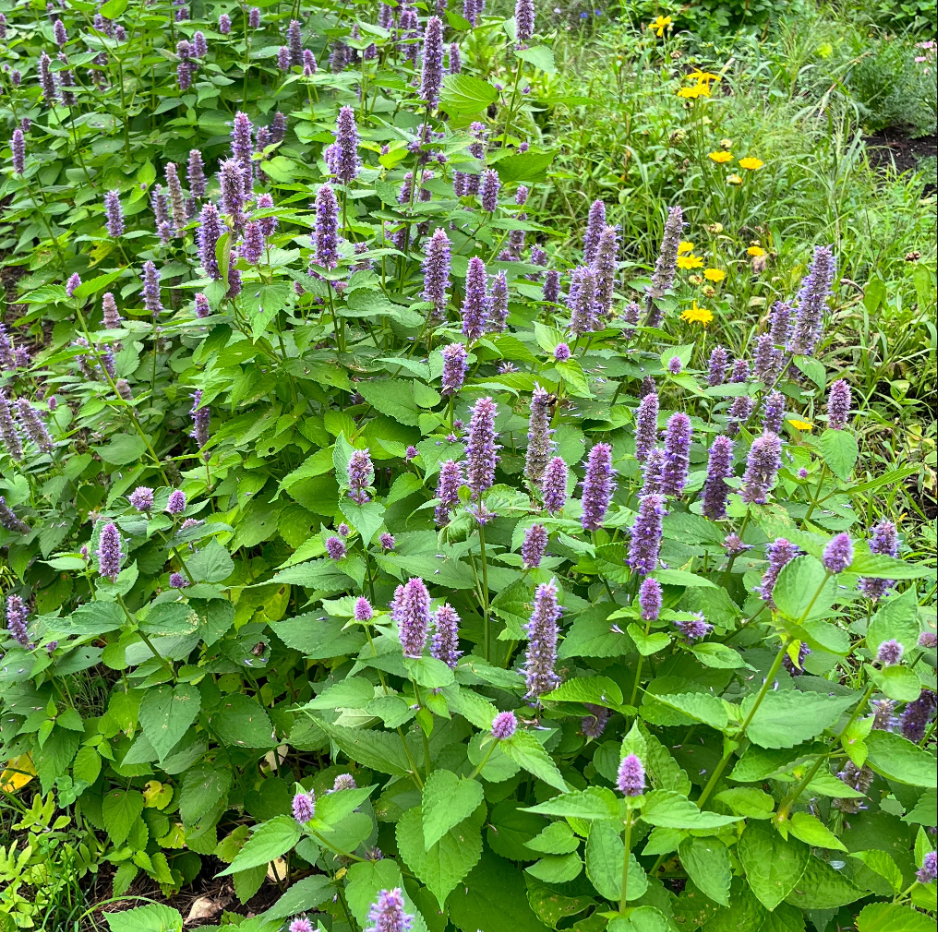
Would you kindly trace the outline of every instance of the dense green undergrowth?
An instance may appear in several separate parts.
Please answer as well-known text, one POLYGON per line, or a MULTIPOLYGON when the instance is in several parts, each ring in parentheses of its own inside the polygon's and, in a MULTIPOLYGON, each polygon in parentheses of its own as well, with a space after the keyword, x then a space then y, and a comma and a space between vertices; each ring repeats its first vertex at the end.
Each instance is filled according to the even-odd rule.
POLYGON ((935 616, 929 497, 935 454, 923 375, 934 370, 934 236, 919 174, 898 178, 869 164, 855 108, 824 88, 825 35, 713 47, 646 20, 568 32, 547 12, 318 3, 314 9, 70 2, 67 9, 6 5, 0 107, 9 141, 2 198, 8 284, 0 346, 0 577, 5 609, 0 682, 1 814, 0 929, 181 930, 184 916, 163 903, 113 910, 229 877, 240 904, 276 885, 252 919, 240 908, 211 919, 246 931, 677 932, 681 930, 924 932, 935 918, 935 616))

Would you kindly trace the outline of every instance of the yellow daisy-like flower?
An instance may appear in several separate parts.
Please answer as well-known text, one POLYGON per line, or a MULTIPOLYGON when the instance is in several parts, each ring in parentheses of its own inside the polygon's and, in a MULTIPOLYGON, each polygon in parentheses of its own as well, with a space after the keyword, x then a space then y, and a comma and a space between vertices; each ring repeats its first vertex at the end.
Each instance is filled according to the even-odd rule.
POLYGON ((704 277, 709 281, 717 283, 723 281, 727 275, 723 270, 714 268, 707 268, 704 272, 704 277))
POLYGON ((701 257, 691 255, 678 256, 677 263, 678 268, 685 270, 700 268, 702 268, 704 263, 701 257))
POLYGON ((663 37, 666 28, 672 24, 672 17, 659 15, 650 25, 650 27, 656 34, 659 38, 663 37))
POLYGON ((810 431, 814 425, 810 422, 798 419, 788 419, 788 423, 790 424, 796 429, 800 431, 810 431))
POLYGON ((739 160, 740 167, 749 171, 754 171, 760 169, 765 163, 761 160, 754 157, 747 157, 739 160))
POLYGON ((687 241, 683 241, 679 243, 678 250, 678 254, 682 255, 686 253, 692 252, 694 248, 694 243, 687 241))
POLYGON ((696 80, 700 84, 705 84, 709 85, 710 81, 718 82, 722 79, 719 75, 698 70, 696 70, 687 75, 688 78, 696 80))
POLYGON ((758 246, 750 246, 747 250, 747 254, 751 257, 755 258, 762 257, 766 255, 766 251, 762 247, 758 246))
POLYGON ((681 314, 681 318, 688 323, 699 323, 706 327, 714 319, 711 311, 705 308, 698 307, 695 299, 691 308, 687 309, 681 314))
POLYGON ((727 183, 733 185, 742 185, 743 181, 742 177, 735 173, 730 175, 727 179, 727 183))
POLYGON ((716 163, 723 164, 733 160, 733 156, 731 152, 718 150, 710 153, 709 158, 716 163))
POLYGON ((709 86, 705 84, 698 84, 688 87, 683 87, 677 92, 677 96, 686 99, 697 99, 701 97, 709 97, 711 94, 709 86))

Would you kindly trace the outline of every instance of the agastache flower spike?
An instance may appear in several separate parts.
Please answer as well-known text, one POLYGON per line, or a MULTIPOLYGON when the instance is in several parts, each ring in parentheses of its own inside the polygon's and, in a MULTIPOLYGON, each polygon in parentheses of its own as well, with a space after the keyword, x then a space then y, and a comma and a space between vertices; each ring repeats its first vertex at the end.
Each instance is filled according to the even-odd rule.
POLYGON ((571 316, 569 330, 578 336, 596 329, 596 298, 597 288, 596 275, 591 267, 581 266, 574 270, 571 280, 570 292, 567 299, 570 306, 571 316))
POLYGON ((450 43, 448 57, 448 65, 447 70, 448 74, 457 74, 461 73, 462 67, 460 49, 458 43, 450 43))
POLYGON ((489 317, 487 325, 489 330, 493 332, 502 332, 506 329, 508 313, 508 287, 506 273, 500 270, 494 278, 489 299, 489 317))
POLYGON ((479 499, 483 493, 494 484, 496 466, 499 459, 497 451, 501 448, 495 441, 497 436, 494 427, 497 410, 497 406, 490 397, 483 397, 473 406, 466 449, 467 466, 466 479, 474 498, 479 499))
POLYGON ((497 714, 492 722, 491 731, 492 736, 498 740, 508 740, 515 734, 518 724, 515 714, 511 711, 506 711, 497 714))
POLYGON ((629 754, 623 758, 618 769, 617 778, 617 787, 624 796, 633 797, 641 795, 645 792, 646 780, 644 767, 640 759, 634 754, 629 754))
POLYGON ((443 228, 437 228, 428 242, 423 263, 424 279, 422 299, 433 305, 432 316, 436 319, 442 319, 445 315, 450 284, 451 243, 443 228))
POLYGON ((55 446, 42 419, 26 398, 20 397, 17 401, 17 413, 24 430, 27 435, 41 452, 49 454, 54 452, 55 446))
POLYGON ((609 315, 612 308, 618 253, 618 237, 616 228, 612 226, 606 226, 602 232, 593 265, 596 277, 596 312, 599 317, 605 317, 609 315))
POLYGON ((645 495, 640 501, 638 515, 632 527, 629 555, 627 562, 632 571, 642 576, 648 576, 657 569, 658 565, 662 535, 662 518, 666 513, 664 496, 659 494, 645 495))
POLYGON ((327 555, 334 561, 338 561, 344 559, 347 554, 347 550, 345 542, 339 537, 333 535, 327 538, 325 542, 325 547, 327 555))
POLYGON ((717 436, 710 448, 707 471, 702 493, 702 511, 705 516, 713 520, 718 520, 726 517, 726 504, 730 489, 725 480, 733 475, 733 454, 734 442, 729 437, 717 436))
POLYGON ((683 227, 683 214, 680 207, 675 207, 670 209, 665 225, 659 254, 649 291, 650 298, 660 298, 672 287, 676 271, 678 251, 683 227))
POLYGON ((584 236, 584 260, 586 264, 591 264, 596 257, 602 232, 606 226, 606 209, 603 200, 596 199, 591 206, 588 215, 586 230, 584 236))
POLYGON ((488 318, 488 298, 486 292, 486 269, 482 260, 478 257, 473 257, 469 260, 466 278, 465 295, 462 307, 462 332, 470 343, 481 338, 484 334, 488 318))
POLYGON ((196 149, 190 150, 187 167, 187 176, 190 194, 194 198, 203 199, 206 193, 207 185, 204 173, 204 167, 201 152, 196 149))
POLYGON ((466 347, 460 343, 445 345, 441 351, 443 357, 442 386, 441 391, 443 395, 448 396, 456 395, 462 385, 468 368, 466 347))
POLYGON ((791 306, 782 301, 778 301, 773 307, 769 322, 769 331, 773 344, 778 347, 785 347, 790 337, 791 306))
POLYGON ((446 460, 441 466, 435 496, 439 501, 434 514, 436 523, 441 526, 448 523, 450 513, 459 501, 459 488, 463 483, 462 468, 460 464, 453 460, 446 460))
POLYGON ((730 378, 730 383, 740 384, 748 381, 750 377, 750 367, 748 361, 742 358, 740 358, 734 361, 730 378))
POLYGON ((193 424, 193 429, 191 435, 201 450, 208 442, 209 438, 210 411, 208 407, 201 407, 203 393, 201 389, 197 389, 192 395, 193 403, 190 413, 193 424))
POLYGON ((454 670, 462 653, 458 648, 459 644, 459 630, 460 618, 456 611, 448 604, 444 604, 433 613, 434 633, 431 644, 431 656, 447 665, 454 670))
POLYGON ((538 568, 545 553, 549 537, 548 532, 542 524, 535 524, 528 528, 525 534, 521 552, 524 568, 538 568))
POLYGON ((615 487, 614 472, 612 468, 612 447, 605 443, 597 443, 589 452, 583 487, 581 524, 584 530, 595 531, 601 527, 612 498, 615 487))
POLYGON ((642 621, 650 622, 657 621, 661 612, 663 597, 662 590, 659 582, 651 577, 646 577, 640 585, 638 598, 642 621))
POLYGON ((658 446, 651 450, 642 468, 643 474, 643 484, 641 492, 641 496, 662 492, 662 476, 664 465, 666 460, 665 451, 658 446))
POLYGON ((482 210, 488 213, 494 213, 498 207, 498 197, 501 184, 498 173, 493 169, 485 169, 482 174, 480 185, 480 199, 482 210))
POLYGON ((774 608, 773 592, 775 584, 782 569, 798 555, 799 551, 797 547, 785 538, 778 538, 766 548, 766 554, 768 561, 768 566, 762 578, 760 586, 754 590, 760 598, 774 608))
POLYGON ((551 691, 560 685, 561 680, 554 670, 557 657, 558 622, 562 612, 557 600, 558 590, 553 581, 538 585, 535 592, 533 612, 525 629, 529 640, 524 666, 527 690, 526 698, 536 698, 551 691))
POLYGON ((830 388, 827 405, 828 427, 834 430, 842 430, 846 427, 849 416, 852 400, 850 387, 845 380, 840 379, 833 382, 830 388))
POLYGON ((245 185, 242 165, 234 159, 227 159, 221 162, 219 177, 222 207, 226 214, 230 216, 235 229, 240 231, 243 221, 243 209, 245 197, 244 189, 245 185))
MULTIPOLYGON (((899 555, 899 547, 896 525, 888 520, 884 520, 873 528, 873 533, 869 543, 870 553, 887 555, 896 559, 899 555)), ((895 584, 895 580, 876 578, 861 578, 858 584, 858 589, 874 601, 882 598, 895 584)))
POLYGON ((397 588, 392 605, 392 617, 398 627, 404 657, 418 659, 422 656, 428 636, 430 623, 430 596, 422 579, 414 577, 405 584, 397 588))
POLYGON ((558 271, 551 269, 546 272, 543 287, 542 300, 549 303, 557 303, 560 296, 560 275, 558 271))
POLYGON ((832 286, 836 272, 836 260, 830 247, 816 247, 813 261, 798 296, 798 307, 794 330, 788 345, 789 352, 796 355, 810 355, 814 350, 821 337, 823 318, 827 300, 832 295, 832 286))
POLYGON ((159 285, 160 275, 155 265, 151 260, 147 260, 143 265, 144 279, 143 291, 144 307, 156 318, 163 310, 159 285))
POLYGON ((902 734, 905 738, 917 744, 921 742, 925 735, 929 725, 935 717, 938 704, 935 692, 924 688, 917 699, 907 704, 900 718, 900 726, 902 734))
POLYGON ((692 436, 692 425, 689 417, 681 412, 676 412, 668 420, 665 436, 665 462, 662 469, 662 492, 666 495, 681 496, 688 477, 692 436))
POLYGON ((81 279, 78 273, 73 273, 66 283, 65 289, 67 297, 73 297, 75 293, 82 283, 81 279))
POLYGON ((338 230, 339 210, 338 201, 331 185, 323 184, 318 191, 315 204, 316 216, 314 239, 314 245, 315 249, 314 260, 317 265, 327 269, 334 269, 338 262, 338 230))
POLYGON ((6 606, 6 617, 7 629, 11 637, 22 647, 28 650, 34 647, 29 637, 27 623, 28 611, 21 597, 12 593, 7 599, 6 606))
POLYGON ((554 432, 551 428, 551 395, 539 385, 535 385, 531 401, 528 434, 528 444, 526 455, 525 475, 531 482, 536 483, 540 481, 555 446, 552 436, 554 432))
POLYGON ((775 348, 771 335, 766 333, 758 336, 754 367, 754 376, 757 381, 769 384, 775 380, 782 362, 781 353, 775 348))
POLYGON ((894 639, 890 639, 881 643, 878 648, 876 658, 877 662, 884 666, 893 666, 899 663, 904 653, 904 647, 900 642, 894 639))
POLYGON ((781 464, 782 442, 776 433, 764 433, 753 442, 749 452, 742 487, 742 501, 748 504, 764 504, 774 483, 781 464))
POLYGON ((363 450, 356 450, 351 454, 347 468, 348 481, 350 490, 349 497, 358 504, 364 504, 370 500, 367 490, 374 482, 374 470, 368 449, 363 450))
POLYGON ((165 175, 169 193, 173 224, 176 234, 179 235, 181 230, 186 226, 188 219, 185 200, 178 175, 177 166, 173 163, 168 163, 165 168, 165 175))
POLYGON ((315 815, 315 797, 313 793, 301 793, 295 795, 292 802, 292 811, 294 819, 303 826, 313 819, 315 815))
POLYGON ((124 220, 122 212, 119 194, 118 190, 112 190, 105 193, 104 199, 106 222, 107 228, 109 235, 116 238, 122 236, 124 231, 124 220))
POLYGON ((708 386, 713 387, 721 385, 725 382, 726 372, 728 365, 728 355, 726 349, 721 346, 716 346, 711 353, 709 362, 708 381, 708 386))
POLYGON ((25 171, 25 159, 26 155, 25 138, 22 129, 18 127, 13 131, 11 142, 12 160, 14 173, 22 176, 25 171))
POLYGON ((420 95, 421 99, 427 102, 429 108, 434 108, 438 102, 443 76, 443 28, 441 20, 436 16, 431 16, 427 22, 423 45, 423 56, 420 95))
POLYGON ((368 924, 365 928, 365 932, 410 932, 413 926, 413 916, 405 912, 403 894, 401 888, 395 888, 390 890, 382 890, 370 910, 368 917, 368 924))
POLYGON ((46 106, 51 107, 59 103, 58 95, 54 78, 51 71, 51 59, 47 53, 42 52, 39 62, 39 80, 46 106))
POLYGON ((358 154, 359 136, 353 108, 348 106, 344 106, 340 109, 337 119, 332 168, 337 181, 343 184, 350 184, 358 175, 360 168, 360 162, 358 154))
POLYGON ((635 447, 635 457, 640 462, 645 462, 652 449, 657 445, 658 432, 657 423, 659 408, 659 400, 656 393, 652 392, 644 396, 636 412, 635 447))
POLYGON ((762 426, 764 431, 779 434, 781 431, 783 424, 785 409, 785 398, 782 393, 777 391, 771 393, 765 400, 763 406, 763 415, 762 426))
POLYGON ((290 53, 290 57, 291 65, 302 65, 302 51, 303 53, 301 28, 300 23, 296 20, 291 20, 287 30, 287 40, 290 53))
POLYGON ((120 572, 122 558, 120 533, 116 525, 108 522, 104 527, 100 534, 97 553, 99 574, 114 581, 120 572))
POLYGON ((566 462, 560 457, 553 457, 546 465, 541 482, 541 491, 545 509, 553 515, 562 511, 567 499, 568 468, 566 462))
POLYGON ((844 572, 853 561, 854 549, 851 539, 847 533, 840 533, 831 539, 823 551, 822 560, 825 569, 832 574, 838 574, 844 572))
POLYGON ((359 597, 355 602, 354 611, 354 617, 356 621, 363 622, 370 621, 373 617, 373 607, 367 599, 363 597, 359 597))
POLYGON ((30 529, 28 525, 16 516, 12 509, 7 505, 4 497, 0 495, 0 526, 9 531, 20 534, 25 534, 29 533, 30 529))
POLYGON ((220 280, 221 275, 216 256, 216 245, 222 234, 222 228, 218 211, 214 204, 205 204, 201 210, 197 237, 199 252, 199 262, 206 274, 215 281, 220 280))

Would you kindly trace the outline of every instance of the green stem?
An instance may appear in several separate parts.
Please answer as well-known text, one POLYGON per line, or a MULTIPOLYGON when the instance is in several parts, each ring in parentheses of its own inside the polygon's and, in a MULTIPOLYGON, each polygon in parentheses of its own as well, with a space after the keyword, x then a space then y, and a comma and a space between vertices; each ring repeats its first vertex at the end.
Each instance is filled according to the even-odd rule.
POLYGON ((490 747, 485 756, 469 776, 468 779, 473 780, 477 778, 494 752, 498 745, 498 740, 493 740, 490 747))
MULTIPOLYGON (((491 663, 491 629, 489 595, 487 567, 487 560, 484 525, 480 523, 479 527, 480 545, 480 553, 482 564, 482 581, 484 609, 484 656, 487 661, 491 663)), ((483 505, 480 500, 479 507, 483 505)))
POLYGON ((619 912, 624 913, 626 909, 628 882, 628 873, 630 858, 631 838, 631 834, 633 822, 631 809, 625 821, 624 840, 624 860, 622 876, 621 896, 619 906, 619 912))
POLYGON ((155 658, 157 658, 166 670, 171 679, 175 679, 175 671, 172 665, 160 654, 147 635, 143 631, 139 629, 122 596, 118 596, 118 602, 121 606, 127 618, 136 627, 136 632, 151 651, 155 658))

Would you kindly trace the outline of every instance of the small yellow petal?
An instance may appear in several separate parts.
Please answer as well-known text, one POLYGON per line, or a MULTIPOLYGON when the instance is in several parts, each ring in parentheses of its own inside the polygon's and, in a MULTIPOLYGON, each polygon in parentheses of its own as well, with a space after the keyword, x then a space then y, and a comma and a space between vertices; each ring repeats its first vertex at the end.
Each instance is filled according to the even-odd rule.
POLYGON ((739 160, 739 164, 741 168, 752 171, 760 169, 764 164, 762 160, 753 157, 747 157, 739 160))
POLYGON ((704 277, 711 282, 720 282, 724 280, 727 274, 722 270, 714 268, 709 268, 704 271, 704 277))
POLYGON ((798 419, 788 419, 788 423, 792 425, 796 429, 802 431, 810 431, 814 425, 810 422, 798 419))

